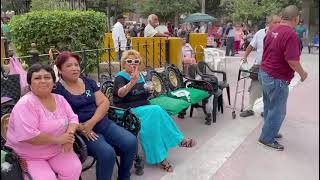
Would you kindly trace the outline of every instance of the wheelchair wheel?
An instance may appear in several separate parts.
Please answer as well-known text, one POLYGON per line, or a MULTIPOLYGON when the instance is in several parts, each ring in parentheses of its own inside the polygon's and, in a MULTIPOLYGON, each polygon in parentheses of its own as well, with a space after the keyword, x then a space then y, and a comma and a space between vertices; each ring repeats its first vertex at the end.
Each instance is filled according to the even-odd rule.
POLYGON ((8 130, 8 125, 9 121, 10 113, 6 113, 8 114, 3 114, 5 115, 1 116, 1 136, 4 141, 6 141, 7 137, 6 139, 7 128, 8 130))
POLYGON ((154 96, 157 96, 165 92, 166 91, 165 89, 165 85, 160 75, 155 71, 150 71, 149 74, 149 80, 150 78, 154 86, 154 96))
POLYGON ((88 156, 87 149, 87 147, 84 141, 83 140, 80 136, 80 135, 76 133, 75 136, 75 141, 73 145, 74 150, 77 155, 78 155, 79 159, 82 162, 80 163, 84 163, 86 160, 88 156))
POLYGON ((168 66, 170 67, 167 67, 165 72, 166 78, 168 81, 168 85, 171 90, 175 90, 183 86, 183 82, 182 77, 178 69, 173 66, 168 66))
POLYGON ((101 90, 104 95, 109 99, 111 105, 113 101, 113 82, 109 81, 104 82, 101 86, 101 90))

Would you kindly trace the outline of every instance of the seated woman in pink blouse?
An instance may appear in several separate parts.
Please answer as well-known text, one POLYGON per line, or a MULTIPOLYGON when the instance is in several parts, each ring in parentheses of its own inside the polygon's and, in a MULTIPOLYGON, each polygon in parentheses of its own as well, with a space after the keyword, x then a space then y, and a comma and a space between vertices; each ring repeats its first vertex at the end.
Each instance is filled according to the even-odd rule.
POLYGON ((6 146, 11 147, 22 159, 26 161, 28 171, 34 180, 53 180, 58 178, 60 180, 78 180, 81 173, 82 164, 73 150, 74 134, 78 126, 78 116, 72 110, 70 106, 63 96, 51 93, 54 86, 55 76, 53 69, 45 65, 36 64, 31 66, 27 74, 27 81, 30 87, 31 91, 21 98, 14 107, 10 116, 7 133, 7 139, 6 146))

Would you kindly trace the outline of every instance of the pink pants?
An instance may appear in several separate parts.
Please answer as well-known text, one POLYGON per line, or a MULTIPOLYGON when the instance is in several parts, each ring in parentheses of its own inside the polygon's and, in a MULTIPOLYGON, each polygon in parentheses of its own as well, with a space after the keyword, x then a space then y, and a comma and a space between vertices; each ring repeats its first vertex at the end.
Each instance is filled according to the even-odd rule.
POLYGON ((240 49, 240 42, 242 41, 235 41, 234 44, 235 51, 237 54, 240 49))
MULTIPOLYGON (((75 153, 61 153, 47 160, 26 160, 27 165, 29 174, 30 174, 33 179, 34 180, 58 180, 56 179, 63 180, 78 180, 80 176, 82 168, 82 165, 79 159, 75 153), (56 175, 55 173, 57 173, 57 177, 56 175)), ((25 180, 29 178, 25 177, 25 180)))

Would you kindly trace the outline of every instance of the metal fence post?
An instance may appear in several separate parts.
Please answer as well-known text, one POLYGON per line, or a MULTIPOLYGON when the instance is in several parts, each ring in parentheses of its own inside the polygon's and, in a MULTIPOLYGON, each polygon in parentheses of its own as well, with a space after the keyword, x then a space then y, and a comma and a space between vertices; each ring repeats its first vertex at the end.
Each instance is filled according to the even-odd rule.
POLYGON ((170 63, 169 56, 170 58, 169 52, 170 54, 169 47, 169 40, 166 40, 165 44, 166 48, 166 64, 169 64, 170 63))
POLYGON ((100 73, 99 64, 100 66, 99 57, 99 50, 96 50, 96 56, 97 70, 98 77, 98 81, 101 85, 100 78, 100 73))
POLYGON ((162 42, 160 39, 159 47, 160 59, 159 57, 160 63, 160 68, 162 65, 162 42))
POLYGON ((87 59, 86 50, 86 49, 85 45, 82 45, 82 52, 83 50, 82 54, 82 58, 84 63, 84 67, 80 69, 82 69, 82 72, 84 72, 86 77, 87 75, 88 77, 88 73, 86 71, 87 66, 89 63, 87 59))
POLYGON ((154 37, 153 39, 153 46, 152 44, 153 52, 153 68, 155 68, 155 53, 154 55, 155 52, 155 48, 154 50, 155 46, 154 37))
POLYGON ((32 56, 31 59, 31 65, 35 64, 36 63, 40 63, 39 52, 36 48, 36 44, 35 43, 31 43, 31 49, 28 53, 32 56))
POLYGON ((145 43, 145 52, 146 56, 145 54, 146 59, 145 68, 148 67, 148 49, 147 51, 148 46, 147 41, 145 41, 146 45, 145 43))
POLYGON ((121 52, 122 54, 121 50, 121 46, 120 37, 118 39, 118 55, 117 60, 120 64, 120 70, 121 72, 122 69, 120 61, 121 61, 121 52))

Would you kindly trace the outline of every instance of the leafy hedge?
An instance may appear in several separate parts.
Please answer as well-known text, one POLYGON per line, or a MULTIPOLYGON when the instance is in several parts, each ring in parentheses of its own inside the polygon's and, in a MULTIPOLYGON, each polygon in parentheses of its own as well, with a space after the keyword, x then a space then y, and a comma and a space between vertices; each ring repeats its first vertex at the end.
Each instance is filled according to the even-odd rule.
POLYGON ((89 49, 103 48, 103 37, 106 30, 106 18, 104 13, 92 11, 86 11, 57 10, 53 11, 36 11, 13 17, 9 24, 13 39, 12 40, 18 54, 21 55, 27 55, 31 47, 31 43, 35 42, 40 53, 48 53, 50 46, 54 46, 59 50, 65 50, 67 49, 72 51, 79 50, 84 46, 89 49))

